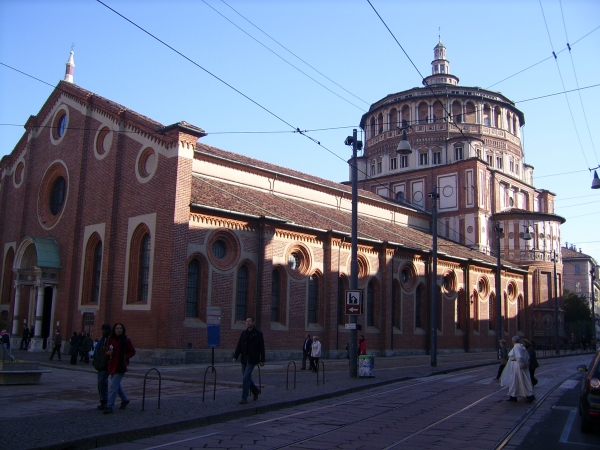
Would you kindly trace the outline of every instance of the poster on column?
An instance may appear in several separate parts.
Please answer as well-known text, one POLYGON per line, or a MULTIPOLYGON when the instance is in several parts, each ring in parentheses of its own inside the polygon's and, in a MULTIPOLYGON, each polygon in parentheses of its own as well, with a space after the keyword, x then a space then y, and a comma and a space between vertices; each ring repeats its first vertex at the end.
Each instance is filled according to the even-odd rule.
POLYGON ((207 344, 209 348, 220 347, 220 331, 221 311, 220 307, 207 306, 207 344))

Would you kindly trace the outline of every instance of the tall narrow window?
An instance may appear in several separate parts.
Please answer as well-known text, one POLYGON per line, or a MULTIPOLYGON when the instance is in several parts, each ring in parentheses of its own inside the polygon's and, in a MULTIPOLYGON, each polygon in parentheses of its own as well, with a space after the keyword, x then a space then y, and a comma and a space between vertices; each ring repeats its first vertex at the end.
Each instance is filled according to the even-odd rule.
POLYGON ((428 165, 428 153, 420 153, 419 156, 419 164, 423 166, 428 165))
POLYGON ((271 301, 271 322, 280 322, 280 316, 279 312, 280 308, 280 302, 281 282, 281 278, 280 274, 278 270, 274 270, 272 273, 272 278, 271 301))
POLYGON ((200 282, 200 267, 197 259, 193 259, 188 266, 187 290, 186 307, 186 317, 198 317, 198 312, 199 288, 200 282))
POLYGON ((423 294, 423 290, 422 286, 419 286, 416 291, 415 296, 415 328, 423 328, 422 318, 422 308, 423 294))
POLYGON ((150 256, 151 242, 149 234, 145 234, 141 241, 139 257, 139 267, 138 290, 138 301, 143 302, 148 302, 150 266, 150 256))
POLYGON ((382 173, 382 161, 378 161, 377 164, 377 172, 378 174, 382 173))
POLYGON ((368 283, 367 292, 367 318, 366 322, 367 326, 374 326, 374 304, 375 290, 373 281, 372 280, 368 283))
POLYGON ((101 273, 102 257, 102 243, 100 240, 96 245, 94 249, 93 272, 93 276, 91 298, 91 302, 98 302, 100 294, 101 273))
POLYGON ((314 324, 318 323, 318 307, 319 293, 318 276, 314 275, 309 278, 309 288, 308 311, 308 323, 312 323, 314 324))
POLYGON ((441 164, 441 152, 438 151, 433 153, 433 164, 437 165, 441 164))
POLYGON ((397 158, 393 157, 395 158, 390 158, 390 170, 396 170, 397 168, 397 158))
POLYGON ((463 147, 456 147, 455 150, 455 159, 456 161, 463 160, 463 147))
POLYGON ((247 311, 248 293, 248 268, 244 265, 239 268, 238 274, 237 287, 236 304, 235 319, 241 321, 245 320, 247 318, 246 309, 247 311))
POLYGON ((401 168, 405 168, 408 167, 408 156, 401 156, 401 168))

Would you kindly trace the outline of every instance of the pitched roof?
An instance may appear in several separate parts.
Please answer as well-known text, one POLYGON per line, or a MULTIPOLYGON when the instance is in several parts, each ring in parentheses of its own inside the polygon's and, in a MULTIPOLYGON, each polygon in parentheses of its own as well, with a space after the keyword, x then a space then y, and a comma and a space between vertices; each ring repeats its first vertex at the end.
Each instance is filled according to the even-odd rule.
POLYGON ((563 260, 566 259, 594 259, 589 255, 585 254, 573 249, 565 247, 561 247, 561 255, 563 260))
MULTIPOLYGON (((258 217, 264 216, 286 222, 291 226, 297 226, 312 229, 337 231, 347 235, 351 234, 351 215, 348 211, 290 198, 282 195, 216 180, 196 174, 192 178, 192 211, 205 207, 232 213, 258 217)), ((432 247, 432 236, 424 232, 398 224, 359 215, 358 232, 359 239, 386 241, 428 253, 432 247)), ((497 261, 494 257, 487 255, 460 244, 438 237, 438 252, 454 257, 478 259, 488 264, 495 265, 497 261)), ((515 266, 504 262, 504 266, 515 266)))

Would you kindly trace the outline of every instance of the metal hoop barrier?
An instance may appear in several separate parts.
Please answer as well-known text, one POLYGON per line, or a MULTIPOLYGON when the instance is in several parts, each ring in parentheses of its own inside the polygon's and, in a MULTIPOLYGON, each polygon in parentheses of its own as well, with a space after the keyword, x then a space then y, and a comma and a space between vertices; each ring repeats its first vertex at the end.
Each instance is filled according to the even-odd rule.
POLYGON ((212 373, 214 373, 213 394, 213 401, 215 401, 216 397, 216 386, 217 374, 215 366, 211 365, 206 368, 203 381, 203 389, 202 402, 204 402, 205 397, 206 377, 207 374, 209 369, 212 369, 212 373))
POLYGON ((158 408, 156 409, 160 409, 161 384, 161 375, 157 368, 150 368, 146 373, 144 377, 143 390, 142 407, 142 411, 144 411, 145 405, 146 384, 147 378, 150 372, 154 370, 158 375, 159 386, 158 389, 158 408))
POLYGON ((261 393, 262 393, 262 388, 261 375, 260 364, 257 364, 258 371, 259 379, 259 384, 258 388, 261 393))
POLYGON ((317 385, 319 385, 319 366, 323 367, 322 368, 322 381, 324 385, 325 383, 325 366, 323 361, 321 360, 320 359, 316 366, 317 372, 316 371, 317 377, 317 385))
POLYGON ((286 373, 286 390, 288 390, 289 378, 289 372, 290 364, 293 364, 294 374, 294 389, 296 389, 296 367, 295 360, 294 362, 293 360, 288 363, 286 373))

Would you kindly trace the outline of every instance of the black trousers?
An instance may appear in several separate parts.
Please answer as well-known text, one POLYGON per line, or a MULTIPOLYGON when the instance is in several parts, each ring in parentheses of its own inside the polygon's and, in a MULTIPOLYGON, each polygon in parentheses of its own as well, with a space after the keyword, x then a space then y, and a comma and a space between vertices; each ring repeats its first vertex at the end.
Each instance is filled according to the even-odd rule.
POLYGON ((56 353, 57 353, 59 362, 61 359, 61 347, 59 346, 54 346, 50 357, 50 360, 52 360, 55 354, 56 353))
POLYGON ((305 370, 306 368, 306 361, 309 356, 309 352, 307 352, 303 351, 302 362, 301 369, 305 370))

